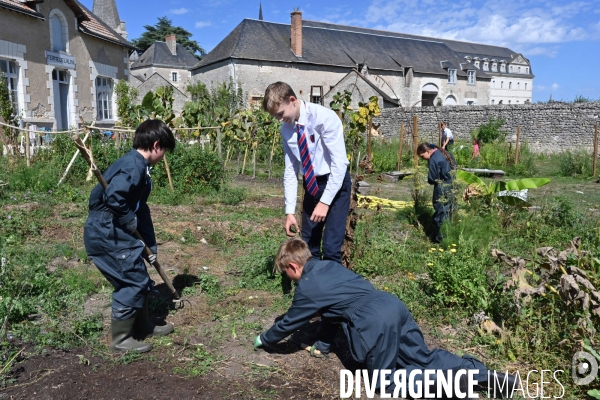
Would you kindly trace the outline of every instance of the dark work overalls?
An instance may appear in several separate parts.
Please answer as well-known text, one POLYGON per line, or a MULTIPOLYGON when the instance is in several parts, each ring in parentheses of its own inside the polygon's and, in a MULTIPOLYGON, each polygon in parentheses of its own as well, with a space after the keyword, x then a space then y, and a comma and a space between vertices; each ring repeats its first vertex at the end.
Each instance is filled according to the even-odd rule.
POLYGON ((386 292, 376 290, 368 281, 340 264, 332 261, 318 261, 311 258, 304 267, 302 275, 295 292, 292 304, 285 316, 260 336, 264 345, 274 344, 291 334, 311 319, 318 312, 323 316, 316 348, 327 354, 337 329, 336 323, 341 324, 349 345, 353 357, 357 362, 365 362, 370 375, 374 369, 405 369, 407 378, 412 370, 434 369, 457 371, 463 369, 478 369, 479 373, 473 377, 481 382, 487 381, 487 369, 479 360, 467 356, 463 358, 441 349, 429 349, 425 343, 422 333, 406 307, 397 297, 386 292))
POLYGON ((89 214, 84 231, 84 241, 87 254, 101 272, 113 286, 112 318, 116 320, 126 320, 132 317, 137 309, 142 309, 144 302, 144 298, 153 285, 142 258, 144 244, 130 233, 124 230, 124 226, 137 216, 137 229, 151 250, 156 254, 156 240, 149 208, 146 203, 152 188, 147 161, 137 150, 133 149, 108 168, 103 175, 108 185, 105 191, 99 183, 91 192, 89 204, 89 214))
POLYGON ((432 239, 437 242, 442 241, 442 237, 440 230, 442 223, 450 217, 454 210, 454 195, 452 191, 452 184, 453 178, 451 173, 452 167, 442 152, 439 149, 432 153, 428 162, 429 166, 428 177, 428 183, 434 185, 433 196, 432 201, 434 209, 433 222, 433 232, 432 239))

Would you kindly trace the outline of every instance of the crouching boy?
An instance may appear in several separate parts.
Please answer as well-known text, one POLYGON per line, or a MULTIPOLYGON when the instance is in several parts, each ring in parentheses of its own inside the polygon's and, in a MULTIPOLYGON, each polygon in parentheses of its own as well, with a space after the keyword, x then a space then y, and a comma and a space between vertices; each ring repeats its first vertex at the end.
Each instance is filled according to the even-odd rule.
MULTIPOLYGON (((358 362, 365 363, 371 377, 374 370, 390 369, 393 375, 396 370, 404 370, 407 378, 413 370, 437 370, 457 372, 461 370, 478 370, 474 377, 483 387, 488 379, 488 369, 478 360, 469 356, 460 357, 445 350, 428 348, 420 330, 404 303, 389 293, 377 290, 366 280, 337 262, 314 260, 305 241, 293 237, 282 244, 275 258, 276 267, 297 283, 292 304, 284 317, 254 339, 255 349, 275 344, 294 332, 311 319, 318 312, 323 316, 317 340, 311 349, 311 355, 317 355, 316 350, 327 356, 339 323, 343 330, 353 358, 358 362)), ((508 374, 506 382, 512 390, 515 378, 508 374)), ((393 383, 385 389, 387 393, 393 392, 393 383)), ((498 379, 502 382, 505 377, 503 373, 498 379)), ((466 389, 466 381, 461 384, 466 389)))
POLYGON ((166 151, 173 151, 175 144, 174 136, 165 123, 159 120, 147 120, 137 127, 133 141, 133 149, 110 166, 103 175, 107 183, 106 190, 99 183, 91 192, 89 203, 89 213, 84 230, 84 240, 86 251, 96 266, 114 288, 112 304, 111 327, 112 340, 110 347, 112 351, 125 351, 132 350, 143 352, 150 351, 153 345, 140 342, 131 337, 134 333, 145 336, 154 335, 165 335, 173 332, 173 325, 157 326, 150 322, 148 311, 148 296, 153 284, 146 269, 143 259, 144 244, 134 236, 134 231, 138 231, 154 255, 147 260, 152 263, 156 260, 157 248, 153 225, 147 201, 152 189, 149 167, 162 160, 166 151))

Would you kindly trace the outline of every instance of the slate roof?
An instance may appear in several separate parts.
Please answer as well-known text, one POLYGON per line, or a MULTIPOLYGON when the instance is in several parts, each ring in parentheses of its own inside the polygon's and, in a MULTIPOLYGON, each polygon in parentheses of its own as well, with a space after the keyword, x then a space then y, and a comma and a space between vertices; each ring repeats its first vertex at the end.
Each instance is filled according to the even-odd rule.
POLYGON ((189 69, 199 62, 195 56, 179 43, 176 44, 177 48, 177 54, 173 56, 166 42, 157 41, 150 46, 130 67, 131 70, 152 66, 157 67, 162 67, 184 69, 189 69))
POLYGON ((380 95, 384 102, 393 104, 395 106, 400 106, 399 100, 391 97, 372 82, 366 76, 361 73, 354 67, 351 71, 338 82, 330 88, 330 90, 323 96, 327 96, 331 92, 338 91, 337 86, 342 82, 348 79, 350 75, 356 75, 371 87, 375 91, 380 95))
MULTIPOLYGON (((64 0, 67 5, 73 10, 78 22, 78 29, 83 33, 126 47, 133 49, 133 45, 126 40, 78 1, 76 0, 64 0)), ((35 1, 0 0, 0 8, 8 9, 41 19, 47 18, 42 14, 37 12, 34 6, 35 1)))
MULTIPOLYGON (((516 53, 507 48, 503 47, 464 42, 341 25, 303 20, 302 57, 298 57, 290 50, 290 25, 250 19, 245 19, 206 56, 194 66, 194 70, 231 58, 290 63, 301 63, 354 68, 358 64, 366 63, 369 69, 399 71, 404 67, 414 67, 414 72, 421 73, 447 75, 447 69, 443 69, 442 60, 446 68, 456 68, 459 76, 466 76, 466 72, 460 68, 460 64, 465 62, 464 55, 509 59, 516 53)), ((479 77, 486 77, 490 74, 478 68, 477 73, 479 77)))

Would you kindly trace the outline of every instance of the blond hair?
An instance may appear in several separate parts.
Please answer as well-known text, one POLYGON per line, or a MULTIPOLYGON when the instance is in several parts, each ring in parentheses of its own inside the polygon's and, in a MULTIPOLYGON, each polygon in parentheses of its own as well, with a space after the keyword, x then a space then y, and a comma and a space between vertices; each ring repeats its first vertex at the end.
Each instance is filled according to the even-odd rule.
POLYGON ((307 244, 300 238, 294 237, 296 238, 291 238, 282 243, 275 257, 275 269, 278 273, 288 268, 289 264, 293 262, 303 267, 312 256, 307 244))
POLYGON ((291 86, 284 82, 279 81, 269 85, 266 89, 262 105, 264 110, 270 113, 276 112, 279 107, 282 103, 289 103, 291 96, 297 97, 291 86))

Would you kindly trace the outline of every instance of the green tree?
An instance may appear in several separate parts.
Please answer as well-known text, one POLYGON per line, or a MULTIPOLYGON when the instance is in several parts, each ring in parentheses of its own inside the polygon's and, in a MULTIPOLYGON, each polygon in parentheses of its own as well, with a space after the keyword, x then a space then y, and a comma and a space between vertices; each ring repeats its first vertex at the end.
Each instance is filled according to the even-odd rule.
MULTIPOLYGON (((11 99, 10 92, 8 84, 8 80, 3 73, 0 73, 0 115, 6 124, 16 126, 19 119, 13 103, 11 99)), ((7 127, 3 127, 4 133, 9 141, 9 143, 16 144, 17 131, 15 131, 11 128, 7 127)))
POLYGON ((147 30, 138 38, 132 40, 132 44, 137 47, 140 51, 145 52, 155 41, 165 41, 166 36, 170 34, 176 34, 176 41, 197 57, 205 55, 206 51, 194 40, 189 39, 193 35, 183 28, 178 26, 173 26, 172 21, 165 16, 158 18, 158 22, 155 26, 147 25, 143 27, 147 30))

